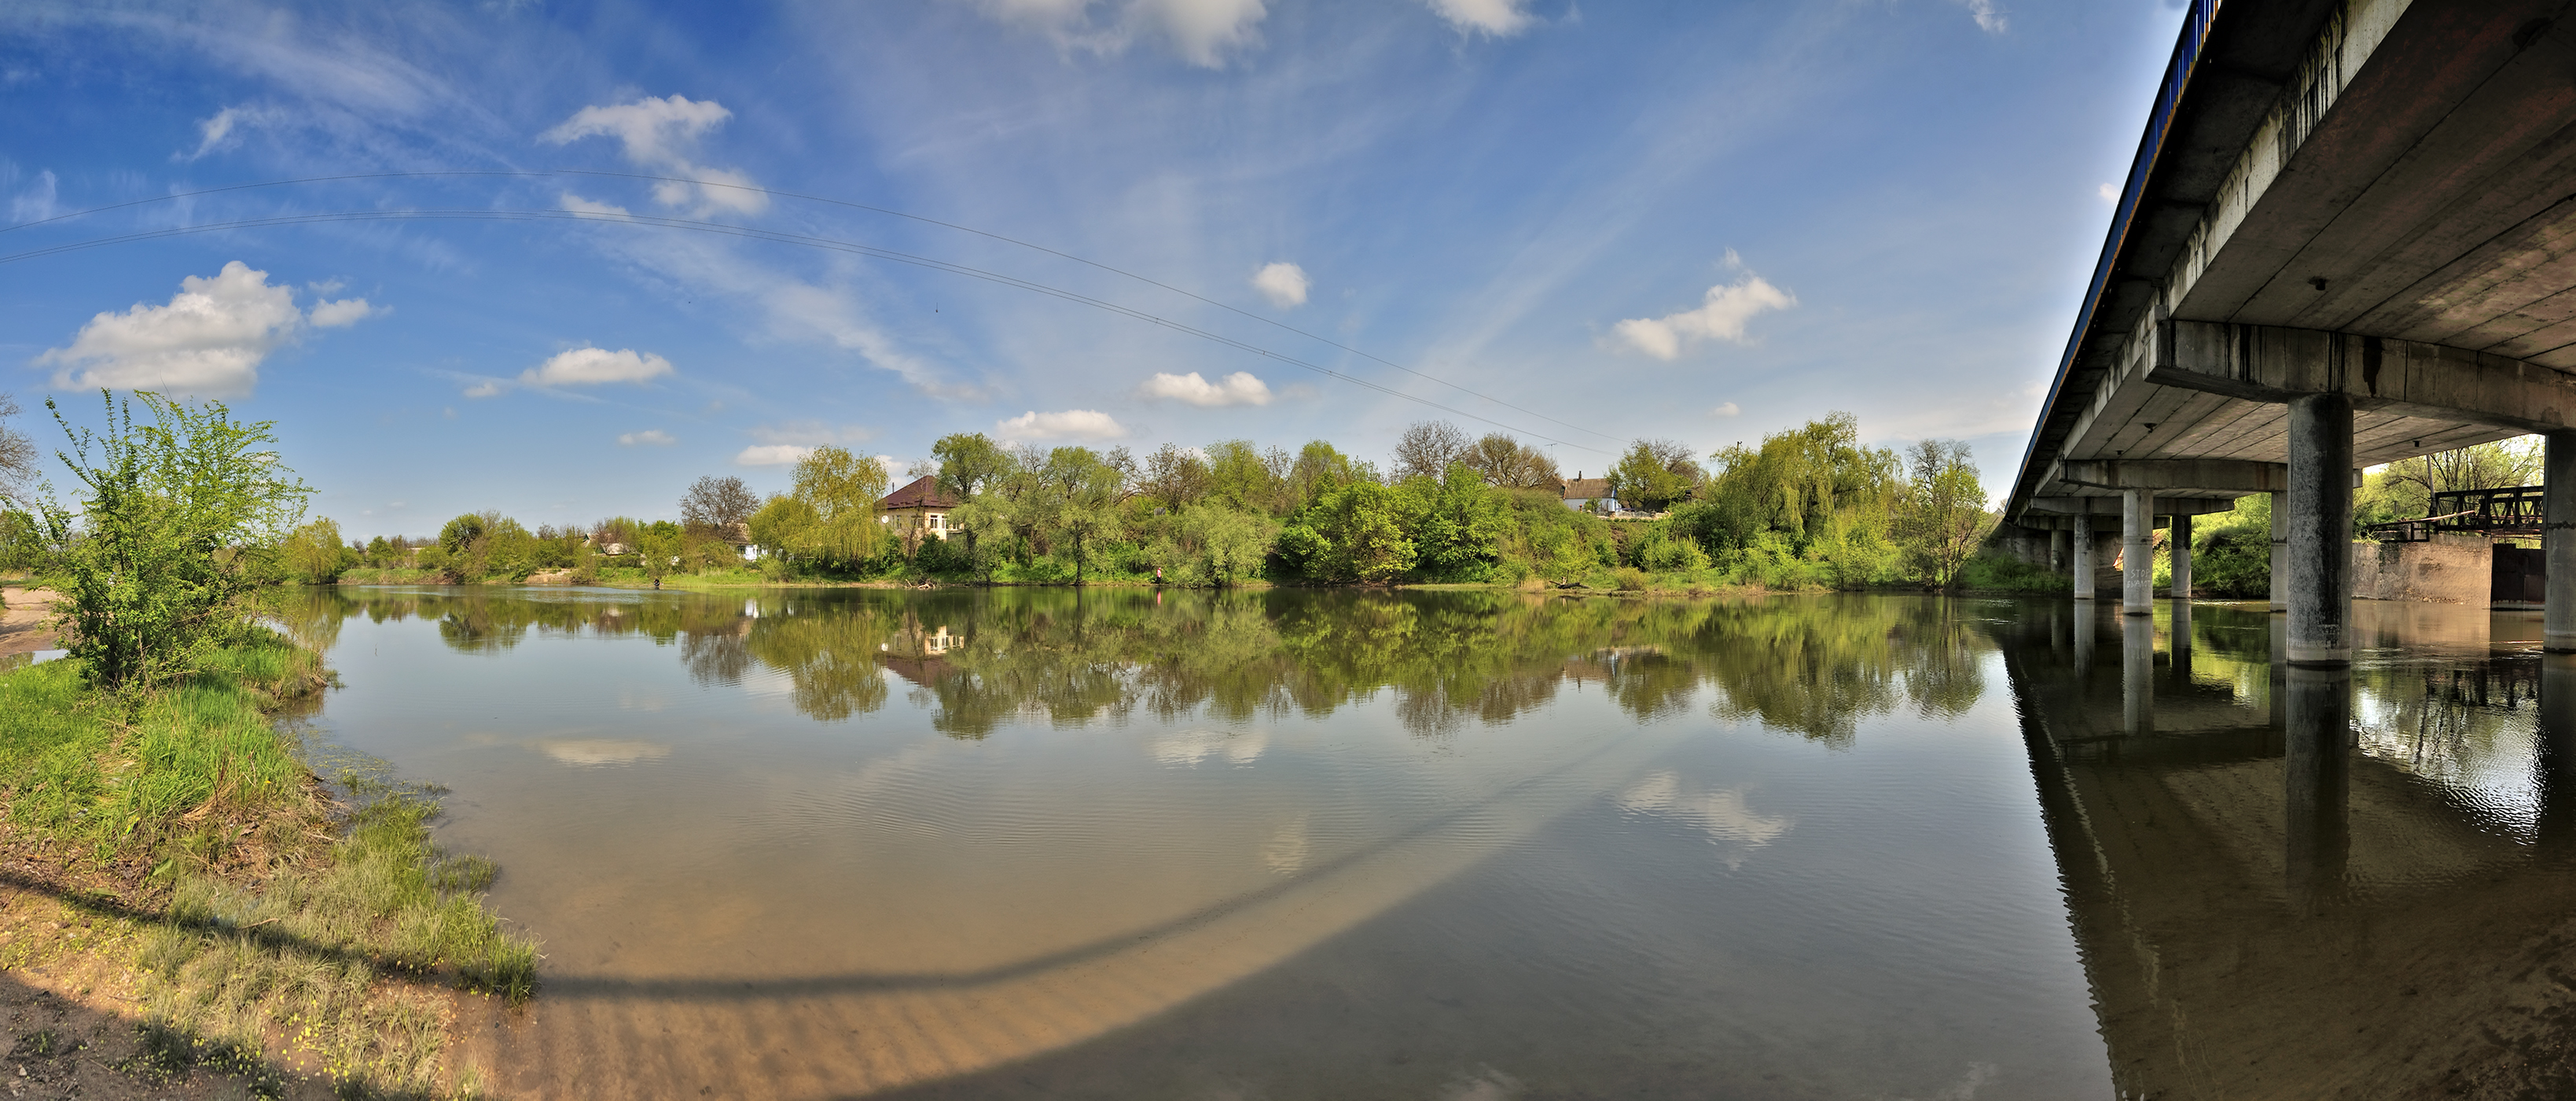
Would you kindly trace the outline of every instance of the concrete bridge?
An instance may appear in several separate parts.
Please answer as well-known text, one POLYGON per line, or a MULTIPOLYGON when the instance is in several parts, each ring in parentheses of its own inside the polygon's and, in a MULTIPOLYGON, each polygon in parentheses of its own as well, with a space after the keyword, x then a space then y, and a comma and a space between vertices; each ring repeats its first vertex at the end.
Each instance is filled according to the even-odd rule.
MULTIPOLYGON (((2322 668, 2350 664, 2351 496, 2361 467, 2533 432, 2546 434, 2547 649, 2576 652, 2576 138, 2576 3, 2540 0, 2193 0, 2071 336, 2006 506, 2007 536, 2048 542, 2052 567, 2073 569, 2078 600, 2093 599, 2110 538, 2122 540, 2124 610, 2142 614, 2153 604, 2149 532, 2169 523, 2177 551, 2188 549, 2191 516, 2225 510, 2246 493, 2273 495, 2273 610, 2287 613, 2287 661, 2322 668)), ((2176 595, 2188 594, 2189 554, 2174 554, 2176 595)))

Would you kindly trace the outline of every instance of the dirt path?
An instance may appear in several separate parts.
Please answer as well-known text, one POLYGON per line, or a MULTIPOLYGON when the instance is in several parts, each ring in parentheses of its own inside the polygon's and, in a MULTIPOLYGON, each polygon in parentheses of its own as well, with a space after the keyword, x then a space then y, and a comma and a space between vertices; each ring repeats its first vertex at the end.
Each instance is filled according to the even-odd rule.
POLYGON ((58 594, 48 589, 0 585, 0 655, 21 653, 58 648, 58 636, 52 625, 52 604, 58 594))

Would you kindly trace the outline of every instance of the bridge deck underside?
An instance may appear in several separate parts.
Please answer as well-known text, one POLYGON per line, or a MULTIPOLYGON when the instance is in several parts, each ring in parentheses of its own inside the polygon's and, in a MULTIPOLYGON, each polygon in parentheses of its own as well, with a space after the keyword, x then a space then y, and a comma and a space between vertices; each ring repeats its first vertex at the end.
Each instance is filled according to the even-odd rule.
MULTIPOLYGON (((2199 227, 2187 245, 2120 269, 2122 279, 2165 286, 2176 319, 2280 326, 2418 341, 2504 356, 2576 374, 2576 79, 2576 21, 2564 0, 2416 0, 2410 5, 2360 5, 2401 12, 2303 133, 2263 129, 2229 180, 2206 195, 2157 194, 2167 208, 2198 209, 2199 227), (2275 146, 2289 155, 2251 170, 2275 146)), ((2281 463, 2286 457, 2286 407, 2148 382, 2134 338, 2095 344, 2068 385, 2091 391, 2061 436, 2044 423, 2033 475, 2060 459, 2229 458, 2281 463)), ((2372 465, 2515 435, 2513 428, 2363 408, 2356 414, 2356 459, 2372 465)), ((2100 495, 2104 490, 2041 480, 2035 496, 2100 495)))

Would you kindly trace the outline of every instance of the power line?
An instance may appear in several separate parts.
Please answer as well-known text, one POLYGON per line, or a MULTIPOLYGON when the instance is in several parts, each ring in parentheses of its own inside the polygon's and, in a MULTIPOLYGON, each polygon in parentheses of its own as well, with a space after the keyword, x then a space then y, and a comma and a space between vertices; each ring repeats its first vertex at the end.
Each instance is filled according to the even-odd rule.
POLYGON ((1550 437, 1252 344, 1127 306, 1013 276, 854 242, 697 220, 648 215, 614 215, 555 210, 487 209, 375 211, 371 210, 305 213, 172 227, 61 244, 0 255, 0 265, 112 245, 220 231, 341 222, 420 220, 567 221, 648 225, 852 253, 978 279, 1092 307, 1179 332, 1543 441, 1607 455, 1612 452, 1550 437))
MULTIPOLYGON (((1625 443, 1626 438, 1586 428, 1491 396, 1289 324, 1123 269, 1019 238, 899 210, 830 197, 775 190, 755 185, 638 173, 577 169, 541 170, 441 170, 346 174, 223 186, 129 201, 2 227, 0 235, 39 225, 130 207, 218 193, 329 182, 382 179, 472 177, 533 178, 572 175, 718 187, 871 212, 979 236, 1064 259, 1165 290, 1305 338, 1499 406, 1601 439, 1625 443)), ((1491 424, 1500 423, 1481 417, 1458 413, 1491 424)))

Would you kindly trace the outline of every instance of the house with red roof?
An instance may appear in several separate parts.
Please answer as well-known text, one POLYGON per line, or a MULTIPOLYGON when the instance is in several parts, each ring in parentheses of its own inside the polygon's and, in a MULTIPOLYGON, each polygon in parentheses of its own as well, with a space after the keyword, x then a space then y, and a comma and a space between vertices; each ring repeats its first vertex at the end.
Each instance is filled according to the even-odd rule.
POLYGON ((949 535, 948 512, 962 503, 941 490, 935 476, 923 476, 896 490, 880 501, 881 522, 891 525, 899 536, 934 537, 944 541, 949 535))

